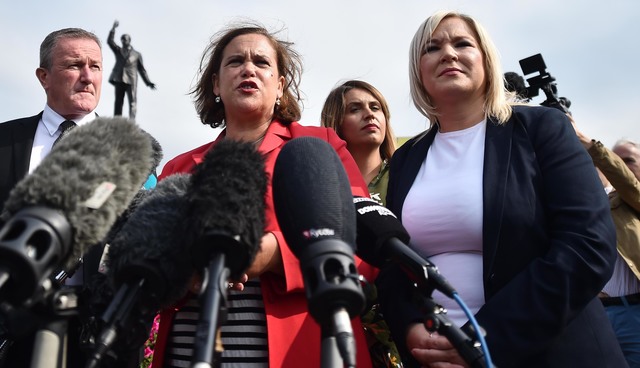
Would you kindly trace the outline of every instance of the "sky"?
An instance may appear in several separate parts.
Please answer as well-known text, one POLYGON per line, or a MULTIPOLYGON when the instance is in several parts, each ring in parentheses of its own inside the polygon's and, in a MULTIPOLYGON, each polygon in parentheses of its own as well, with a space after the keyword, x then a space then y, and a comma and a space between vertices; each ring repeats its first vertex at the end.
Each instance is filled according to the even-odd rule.
MULTIPOLYGON (((130 35, 132 46, 141 53, 150 79, 157 85, 157 90, 150 90, 139 78, 137 123, 160 141, 164 154, 161 166, 177 155, 215 139, 219 132, 199 122, 189 91, 194 85, 201 56, 212 35, 230 22, 247 18, 258 21, 271 30, 281 30, 280 37, 294 43, 294 48, 302 55, 304 68, 301 86, 304 96, 301 124, 318 126, 323 103, 331 89, 347 79, 364 79, 380 90, 390 105, 392 127, 398 137, 417 135, 428 127, 428 120, 418 113, 410 98, 408 76, 408 55, 410 42, 419 25, 433 12, 443 9, 457 10, 473 16, 487 29, 499 51, 503 70, 522 74, 518 60, 540 53, 546 62, 548 72, 556 79, 558 95, 570 99, 572 114, 583 132, 610 147, 620 138, 640 140, 636 107, 640 104, 640 50, 638 46, 640 2, 633 0, 594 1, 574 0, 451 0, 447 1, 387 0, 260 1, 250 0, 223 1, 185 0, 171 2, 142 0, 113 0, 96 2, 24 0, 20 1, 0 0, 0 94, 0 121, 35 115, 45 106, 45 94, 35 75, 39 60, 39 45, 47 34, 60 28, 79 27, 94 32, 103 42, 104 75, 101 100, 96 112, 103 117, 113 115, 114 89, 107 81, 116 59, 105 41, 115 19, 121 24, 116 31, 116 42, 124 32, 130 35)), ((532 103, 539 104, 544 100, 542 92, 532 103)))

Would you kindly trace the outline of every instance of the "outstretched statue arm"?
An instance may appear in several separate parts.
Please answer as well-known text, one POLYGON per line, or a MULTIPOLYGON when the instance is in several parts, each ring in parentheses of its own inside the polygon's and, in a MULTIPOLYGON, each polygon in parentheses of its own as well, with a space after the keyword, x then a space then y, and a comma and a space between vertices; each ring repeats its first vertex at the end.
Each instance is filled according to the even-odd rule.
POLYGON ((111 49, 115 52, 117 52, 119 47, 115 42, 114 39, 116 29, 119 25, 119 21, 115 20, 111 29, 108 36, 107 42, 111 49))

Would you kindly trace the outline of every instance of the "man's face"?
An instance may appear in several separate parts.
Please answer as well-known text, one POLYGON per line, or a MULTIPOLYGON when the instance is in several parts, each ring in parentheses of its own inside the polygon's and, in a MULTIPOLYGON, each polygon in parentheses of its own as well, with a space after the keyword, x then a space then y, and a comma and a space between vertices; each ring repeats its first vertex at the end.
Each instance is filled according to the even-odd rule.
POLYGON ((103 66, 102 61, 102 53, 98 44, 93 39, 79 39, 67 38, 59 41, 53 50, 50 69, 38 68, 36 74, 47 95, 47 104, 59 114, 68 119, 81 118, 94 110, 99 102, 101 90, 103 66))
POLYGON ((637 147, 630 143, 626 143, 615 147, 613 150, 618 156, 620 156, 627 166, 634 174, 639 181, 640 179, 640 151, 637 147))

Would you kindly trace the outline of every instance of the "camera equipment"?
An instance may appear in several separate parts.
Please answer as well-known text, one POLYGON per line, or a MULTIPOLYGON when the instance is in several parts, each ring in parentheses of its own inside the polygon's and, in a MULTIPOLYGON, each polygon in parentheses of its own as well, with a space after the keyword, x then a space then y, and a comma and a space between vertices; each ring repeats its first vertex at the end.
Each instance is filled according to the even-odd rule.
POLYGON ((547 97, 540 105, 557 108, 566 113, 571 114, 569 110, 571 102, 567 97, 557 97, 557 86, 555 82, 556 79, 546 71, 546 65, 541 54, 536 54, 518 61, 525 76, 535 73, 539 73, 527 79, 529 86, 526 90, 526 98, 530 99, 538 95, 541 88, 547 97))

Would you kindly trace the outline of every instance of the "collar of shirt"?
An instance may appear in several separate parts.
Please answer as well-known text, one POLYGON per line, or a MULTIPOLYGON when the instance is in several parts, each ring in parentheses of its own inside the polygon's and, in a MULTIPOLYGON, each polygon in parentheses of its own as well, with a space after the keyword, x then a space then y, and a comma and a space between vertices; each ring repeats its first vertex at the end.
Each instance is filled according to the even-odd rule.
MULTIPOLYGON (((63 121, 67 120, 59 114, 53 110, 46 104, 42 116, 42 121, 46 129, 52 138, 58 130, 59 126, 63 121)), ((79 119, 73 119, 74 122, 79 126, 83 125, 93 120, 98 116, 94 111, 79 119)))

